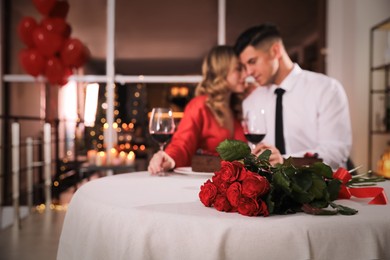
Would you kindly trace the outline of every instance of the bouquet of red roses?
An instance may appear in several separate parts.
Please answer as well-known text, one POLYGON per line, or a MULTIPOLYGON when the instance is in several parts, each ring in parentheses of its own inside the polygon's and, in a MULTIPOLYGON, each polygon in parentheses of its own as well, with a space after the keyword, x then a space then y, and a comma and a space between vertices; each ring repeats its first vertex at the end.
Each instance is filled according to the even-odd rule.
POLYGON ((340 190, 344 184, 339 178, 335 178, 332 169, 327 165, 321 162, 317 162, 309 166, 301 167, 295 167, 291 160, 287 159, 283 164, 279 164, 273 167, 269 162, 270 150, 265 151, 257 157, 251 153, 250 149, 246 143, 240 141, 226 140, 216 148, 222 159, 220 170, 215 173, 211 180, 207 180, 200 188, 199 197, 202 203, 208 207, 212 206, 220 211, 235 212, 248 216, 267 216, 271 214, 283 214, 301 212, 318 215, 330 215, 337 214, 350 215, 357 214, 356 210, 332 202, 338 198, 340 190))
POLYGON ((217 210, 229 212, 237 211, 241 214, 251 216, 263 215, 265 216, 269 215, 268 208, 262 197, 268 193, 270 189, 270 183, 265 177, 247 170, 241 162, 235 161, 231 162, 227 161, 222 161, 220 171, 216 172, 211 181, 209 180, 201 186, 201 190, 199 194, 200 199, 204 205, 209 207, 213 205, 217 210))

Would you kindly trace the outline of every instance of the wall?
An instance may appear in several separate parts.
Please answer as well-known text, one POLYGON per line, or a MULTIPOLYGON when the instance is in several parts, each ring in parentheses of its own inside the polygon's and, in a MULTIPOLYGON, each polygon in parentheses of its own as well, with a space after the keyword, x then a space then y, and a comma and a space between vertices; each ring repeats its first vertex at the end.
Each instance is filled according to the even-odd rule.
MULTIPOLYGON (((340 81, 344 86, 349 99, 353 132, 353 144, 351 156, 356 165, 363 165, 365 169, 368 164, 368 103, 369 99, 368 95, 369 91, 369 37, 371 27, 386 19, 390 16, 390 0, 375 0, 371 1, 363 0, 328 0, 327 35, 327 49, 328 53, 327 60, 327 74, 334 77, 340 81)), ((378 147, 376 153, 380 154, 385 147, 378 147)))
MULTIPOLYGON (((37 82, 17 82, 15 83, 10 83, 10 116, 20 116, 39 117, 44 115, 45 104, 42 101, 41 93, 42 84, 37 82)), ((10 52, 10 65, 7 69, 9 73, 16 74, 24 74, 24 72, 19 64, 18 57, 19 52, 23 49, 26 48, 17 35, 17 25, 24 16, 33 16, 36 20, 37 14, 33 7, 32 1, 24 1, 24 6, 9 3, 10 12, 12 13, 10 23, 6 25, 12 36, 9 40, 10 49, 5 51, 10 52)), ((37 127, 35 125, 29 125, 28 128, 21 126, 21 131, 22 141, 27 136, 31 136, 35 137, 40 134, 41 123, 37 127)), ((26 121, 22 121, 21 123, 26 123, 26 121)))

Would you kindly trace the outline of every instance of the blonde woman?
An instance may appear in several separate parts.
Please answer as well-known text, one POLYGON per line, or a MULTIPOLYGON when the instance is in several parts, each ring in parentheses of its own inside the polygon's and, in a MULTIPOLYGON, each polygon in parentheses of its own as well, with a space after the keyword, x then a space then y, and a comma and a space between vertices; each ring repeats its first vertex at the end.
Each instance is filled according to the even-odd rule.
POLYGON ((158 151, 149 162, 148 171, 153 174, 172 169, 176 167, 190 166, 193 155, 199 150, 206 154, 216 154, 216 148, 220 143, 226 139, 234 139, 246 142, 246 141, 240 121, 241 113, 241 100, 239 94, 244 92, 245 87, 243 73, 238 59, 232 47, 226 46, 215 46, 208 54, 203 61, 202 70, 203 79, 197 87, 195 93, 196 96, 186 106, 183 117, 171 141, 166 148, 164 152, 158 151))

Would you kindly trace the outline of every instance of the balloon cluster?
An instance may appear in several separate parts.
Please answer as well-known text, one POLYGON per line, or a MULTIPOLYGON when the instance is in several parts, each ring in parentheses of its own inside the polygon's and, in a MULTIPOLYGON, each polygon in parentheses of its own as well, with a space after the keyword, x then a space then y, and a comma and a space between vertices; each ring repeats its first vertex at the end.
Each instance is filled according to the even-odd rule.
POLYGON ((17 32, 20 40, 27 46, 19 52, 19 61, 23 69, 29 74, 35 77, 42 75, 46 77, 49 83, 63 85, 67 83, 68 76, 72 74, 72 69, 82 67, 89 57, 89 50, 78 38, 71 38, 71 27, 65 20, 69 10, 69 3, 65 0, 32 0, 33 3, 37 10, 44 16, 39 23, 33 18, 28 16, 22 18, 17 27, 17 32))

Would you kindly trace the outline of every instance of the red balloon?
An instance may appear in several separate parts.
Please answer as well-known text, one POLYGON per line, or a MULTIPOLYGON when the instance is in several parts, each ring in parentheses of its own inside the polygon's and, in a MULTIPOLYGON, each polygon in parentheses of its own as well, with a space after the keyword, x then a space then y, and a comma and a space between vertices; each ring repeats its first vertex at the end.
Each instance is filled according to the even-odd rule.
POLYGON ((61 59, 63 62, 65 66, 73 67, 77 68, 82 66, 85 63, 89 56, 89 52, 88 50, 81 41, 75 38, 71 38, 71 39, 66 40, 62 48, 60 55, 61 55, 61 59))
POLYGON ((78 68, 82 66, 86 63, 90 56, 90 52, 88 48, 84 45, 83 44, 83 48, 82 53, 79 58, 77 62, 75 64, 75 68, 78 68))
POLYGON ((32 0, 33 3, 37 10, 42 14, 46 16, 47 15, 51 12, 54 7, 56 3, 56 0, 32 0))
POLYGON ((56 1, 54 7, 53 7, 48 15, 51 17, 57 17, 64 18, 67 16, 69 9, 69 3, 66 1, 56 1))
POLYGON ((56 57, 51 57, 47 59, 45 69, 45 75, 50 84, 62 84, 64 81, 65 74, 66 70, 64 66, 60 60, 56 57))
POLYGON ((53 17, 46 17, 42 19, 41 23, 41 27, 45 29, 46 31, 62 35, 62 36, 67 37, 69 36, 69 27, 70 27, 65 21, 63 18, 53 17))
POLYGON ((34 49, 24 49, 19 52, 19 62, 24 70, 29 74, 35 77, 41 74, 43 74, 45 64, 45 60, 38 50, 33 48, 34 49))
POLYGON ((34 30, 37 26, 37 23, 35 19, 31 17, 28 16, 23 18, 22 19, 19 23, 17 29, 18 35, 22 42, 28 46, 28 47, 32 47, 34 46, 34 42, 32 38, 32 35, 34 30))
POLYGON ((41 27, 38 27, 34 30, 33 35, 33 40, 37 48, 44 56, 49 57, 53 55, 58 52, 61 48, 64 40, 62 35, 53 32, 49 32, 41 27))
POLYGON ((68 82, 68 77, 72 75, 72 70, 68 68, 65 68, 64 71, 63 76, 61 80, 61 81, 58 82, 58 84, 62 86, 67 84, 68 82))
POLYGON ((67 22, 66 27, 64 34, 63 34, 65 39, 70 37, 72 30, 71 26, 70 26, 67 22))

